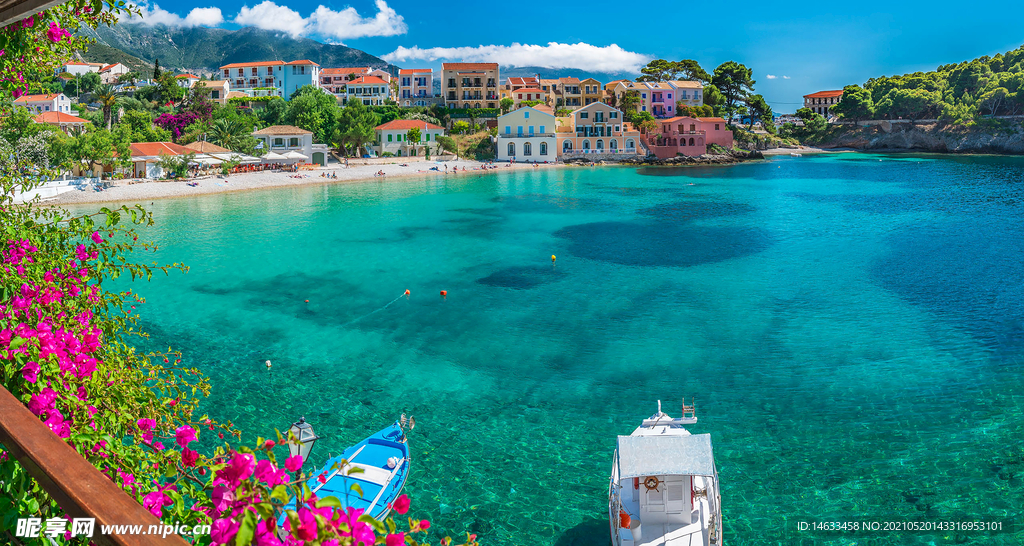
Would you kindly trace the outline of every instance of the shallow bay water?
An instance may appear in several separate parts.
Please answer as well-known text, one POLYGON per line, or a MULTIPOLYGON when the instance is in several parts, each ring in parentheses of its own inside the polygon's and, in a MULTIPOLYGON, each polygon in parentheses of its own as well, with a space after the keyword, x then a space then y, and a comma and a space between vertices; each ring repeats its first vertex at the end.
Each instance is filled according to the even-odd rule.
POLYGON ((159 223, 143 233, 161 244, 156 261, 187 263, 192 271, 133 286, 149 300, 139 311, 153 347, 173 346, 211 377, 214 389, 203 410, 242 428, 252 440, 305 416, 321 436, 311 458, 318 464, 405 412, 418 418, 410 439, 414 470, 407 487, 416 514, 431 519, 437 533, 475 532, 486 545, 607 545, 607 487, 615 435, 629 433, 662 402, 667 412, 678 415, 680 398, 696 396, 699 432, 711 432, 721 479, 726 544, 925 544, 1021 544, 1024 538, 1024 160, 1017 158, 845 154, 773 160, 722 168, 572 168, 272 190, 158 201, 151 206, 159 223), (998 535, 964 532, 828 534, 798 531, 798 523, 849 519, 889 521, 1000 520, 1017 526, 998 535))

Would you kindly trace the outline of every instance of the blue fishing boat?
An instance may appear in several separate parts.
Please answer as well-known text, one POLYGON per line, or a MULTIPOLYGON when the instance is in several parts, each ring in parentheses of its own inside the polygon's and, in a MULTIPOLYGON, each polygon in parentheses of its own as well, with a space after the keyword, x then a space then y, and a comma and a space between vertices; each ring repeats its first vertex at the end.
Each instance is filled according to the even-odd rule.
MULTIPOLYGON (((410 460, 407 438, 401 421, 397 421, 391 425, 375 433, 345 450, 342 454, 329 459, 324 466, 312 473, 306 484, 318 498, 333 497, 338 498, 344 507, 359 509, 379 520, 386 518, 394 501, 401 493, 409 474, 410 460), (351 487, 358 484, 358 489, 351 487)), ((293 500, 285 509, 294 509, 295 505, 293 500)), ((283 525, 286 516, 282 515, 279 523, 283 525)))

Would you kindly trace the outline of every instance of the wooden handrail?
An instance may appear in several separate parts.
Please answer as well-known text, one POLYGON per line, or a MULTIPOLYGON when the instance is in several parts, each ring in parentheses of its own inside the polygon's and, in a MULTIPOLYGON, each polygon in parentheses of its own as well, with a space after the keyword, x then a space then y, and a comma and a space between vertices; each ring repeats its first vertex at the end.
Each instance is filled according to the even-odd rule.
MULTIPOLYGON (((151 525, 159 525, 161 530, 164 524, 85 459, 78 452, 56 435, 5 388, 0 387, 0 442, 71 518, 96 518, 92 542, 102 546, 187 546, 180 536, 171 534, 164 538, 160 535, 137 534, 120 534, 104 535, 101 531, 103 525, 123 525, 142 526, 142 533, 146 533, 151 525)), ((3 529, 13 535, 13 529, 3 529)))

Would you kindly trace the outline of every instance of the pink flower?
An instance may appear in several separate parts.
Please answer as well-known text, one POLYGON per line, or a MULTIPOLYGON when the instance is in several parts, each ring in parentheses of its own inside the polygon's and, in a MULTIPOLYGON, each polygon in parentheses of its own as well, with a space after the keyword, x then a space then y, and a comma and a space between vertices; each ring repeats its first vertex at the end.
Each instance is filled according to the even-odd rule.
POLYGON ((236 486, 239 481, 249 478, 254 472, 256 465, 255 457, 251 454, 235 453, 227 467, 222 469, 217 472, 217 480, 225 482, 232 486, 236 486))
POLYGON ((173 505, 173 501, 164 492, 165 490, 174 488, 172 484, 169 484, 160 488, 156 491, 151 492, 144 497, 143 506, 156 516, 161 517, 163 506, 173 505))
POLYGON ((55 409, 56 392, 48 386, 39 393, 32 396, 29 401, 28 405, 28 409, 37 416, 42 415, 44 412, 55 409))
POLYGON ((361 543, 366 546, 374 545, 375 537, 372 527, 365 523, 358 521, 360 516, 364 513, 364 509, 354 509, 349 507, 346 514, 341 523, 347 524, 349 531, 347 532, 342 531, 338 534, 342 536, 351 536, 356 546, 361 543))
POLYGON ((47 35, 51 42, 56 43, 60 42, 64 36, 69 34, 64 29, 60 28, 58 24, 54 22, 51 22, 48 30, 47 35))
POLYGON ((428 520, 421 520, 419 524, 420 529, 424 530, 428 530, 429 529, 431 524, 428 520))
POLYGON ((225 484, 220 484, 216 486, 215 485, 211 498, 214 508, 218 514, 229 508, 235 499, 234 491, 225 484))
POLYGON ((303 460, 301 455, 295 455, 287 458, 285 464, 288 471, 293 472, 297 472, 302 469, 303 460))
POLYGON ((182 464, 186 467, 194 467, 198 459, 198 452, 188 449, 186 446, 182 451, 182 464))
POLYGON ((211 538, 213 544, 226 544, 234 539, 240 526, 240 522, 236 522, 229 518, 225 519, 215 519, 211 527, 211 538))
POLYGON ((321 484, 325 484, 327 482, 326 473, 322 473, 318 475, 317 479, 321 484))
POLYGON ((290 519, 286 519, 286 528, 290 531, 292 535, 304 541, 311 541, 317 538, 317 524, 314 513, 301 507, 298 512, 299 524, 297 529, 291 529, 292 524, 290 519))
POLYGON ((156 425, 155 419, 139 419, 136 423, 140 430, 142 438, 146 443, 152 443, 153 439, 153 432, 152 432, 156 425))
POLYGON ((103 239, 101 235, 97 232, 95 232, 91 235, 91 239, 94 243, 99 244, 103 242, 103 239))
POLYGON ((38 374, 40 370, 40 366, 37 362, 33 361, 28 361, 25 365, 21 370, 24 380, 34 384, 38 378, 38 374))
POLYGON ((272 440, 266 440, 265 445, 265 449, 272 449, 277 444, 272 440))
POLYGON ((191 427, 187 425, 183 425, 176 430, 176 443, 180 446, 184 448, 191 442, 196 440, 196 431, 191 427))
POLYGON ((34 24, 34 17, 30 16, 22 21, 22 24, 23 28, 29 28, 33 26, 34 24))
POLYGON ((386 546, 401 546, 405 544, 405 538, 404 533, 398 533, 396 534, 391 534, 387 535, 385 543, 386 546))
POLYGON ((408 510, 410 506, 410 501, 407 495, 402 494, 395 500, 392 507, 399 514, 404 515, 408 510))

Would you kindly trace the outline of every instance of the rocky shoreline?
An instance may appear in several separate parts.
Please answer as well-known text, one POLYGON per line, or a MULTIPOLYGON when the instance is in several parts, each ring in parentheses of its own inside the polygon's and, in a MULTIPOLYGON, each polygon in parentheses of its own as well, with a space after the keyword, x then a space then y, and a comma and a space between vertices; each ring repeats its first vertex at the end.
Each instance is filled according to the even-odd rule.
MULTIPOLYGON (((761 151, 750 151, 734 149, 727 154, 705 154, 698 156, 679 156, 663 159, 659 159, 652 156, 631 158, 622 160, 617 163, 623 165, 654 166, 708 165, 714 165, 733 164, 750 160, 765 159, 761 151)), ((565 161, 566 163, 583 162, 589 164, 585 159, 565 161)), ((605 162, 597 162, 602 164, 605 162)))
POLYGON ((999 128, 965 128, 948 126, 935 123, 925 124, 892 123, 887 125, 880 125, 851 129, 826 142, 819 144, 823 148, 851 148, 868 151, 913 151, 939 153, 965 153, 1024 155, 1024 126, 1019 125, 999 128))

